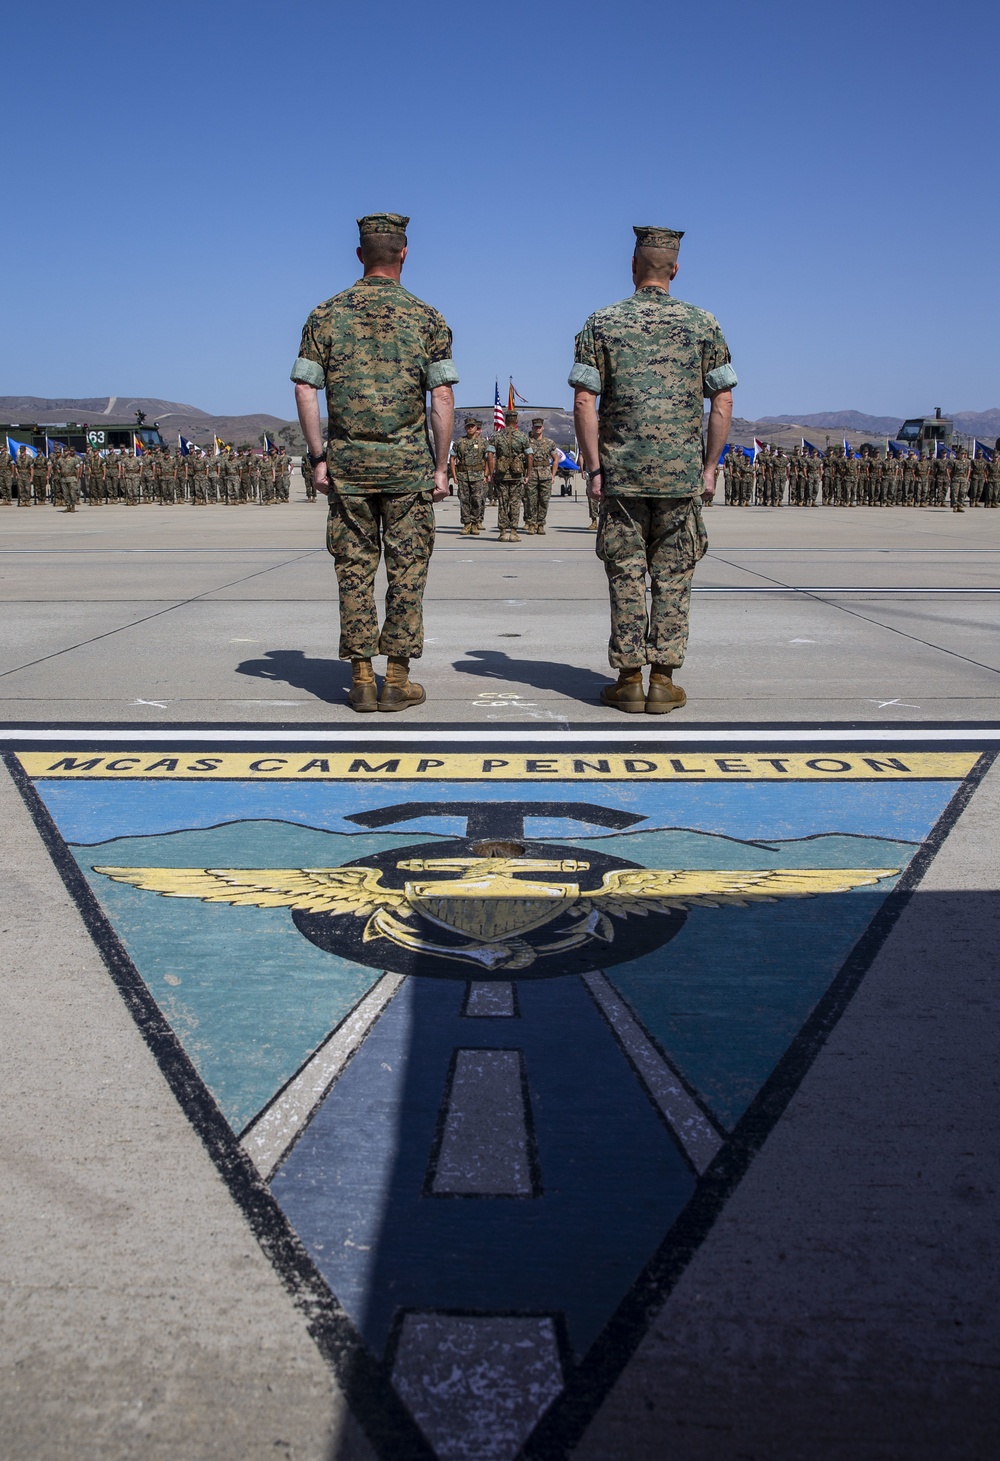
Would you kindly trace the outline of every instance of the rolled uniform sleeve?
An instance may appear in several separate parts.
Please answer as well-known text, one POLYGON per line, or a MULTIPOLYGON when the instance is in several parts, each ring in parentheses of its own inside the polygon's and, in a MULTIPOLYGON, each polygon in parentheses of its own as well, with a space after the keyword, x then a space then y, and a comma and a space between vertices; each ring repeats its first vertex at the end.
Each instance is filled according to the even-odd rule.
POLYGON ((429 343, 428 357, 429 361, 425 378, 426 389, 431 390, 444 385, 452 385, 458 382, 459 377, 452 358, 452 334, 443 317, 435 312, 429 343))
POLYGON ((737 376, 731 364, 731 356, 726 342, 718 323, 713 317, 709 316, 710 328, 703 345, 702 360, 703 394, 708 398, 722 391, 731 389, 738 384, 737 376))
POLYGON ((291 371, 290 378, 293 382, 306 384, 317 389, 323 388, 326 382, 326 356, 318 337, 316 311, 309 316, 304 327, 300 343, 299 353, 291 371))
POLYGON ((598 350, 594 334, 593 321, 592 316, 576 338, 574 364, 568 379, 570 386, 582 388, 596 395, 602 394, 603 380, 601 369, 603 358, 602 352, 598 350))

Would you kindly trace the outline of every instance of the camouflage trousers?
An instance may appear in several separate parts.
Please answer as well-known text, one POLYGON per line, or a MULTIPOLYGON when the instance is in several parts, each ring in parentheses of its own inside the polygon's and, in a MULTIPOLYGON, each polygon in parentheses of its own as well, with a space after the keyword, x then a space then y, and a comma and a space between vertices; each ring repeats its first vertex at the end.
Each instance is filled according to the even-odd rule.
POLYGON ((531 478, 523 491, 524 513, 525 524, 545 526, 552 488, 551 477, 537 480, 531 478))
POLYGON ((519 478, 514 480, 507 480, 495 478, 494 482, 498 505, 498 530, 502 532, 507 531, 516 531, 519 523, 523 490, 523 480, 519 478))
POLYGON ((466 480, 459 478, 457 482, 457 492, 460 508, 460 518, 462 525, 482 525, 485 515, 486 493, 486 483, 484 479, 466 480))
POLYGON ((611 618, 609 661, 614 669, 635 669, 647 663, 675 667, 683 664, 688 634, 691 582, 695 566, 708 547, 699 498, 613 497, 602 498, 596 550, 605 567, 609 583, 611 618), (647 613, 646 577, 650 579, 650 607, 647 613))
POLYGON ((435 535, 434 509, 429 493, 343 495, 331 492, 326 547, 334 559, 338 582, 341 626, 339 653, 341 659, 364 659, 380 654, 419 658, 423 647, 422 602, 435 535), (387 577, 384 623, 380 634, 373 587, 378 565, 383 554, 387 577))

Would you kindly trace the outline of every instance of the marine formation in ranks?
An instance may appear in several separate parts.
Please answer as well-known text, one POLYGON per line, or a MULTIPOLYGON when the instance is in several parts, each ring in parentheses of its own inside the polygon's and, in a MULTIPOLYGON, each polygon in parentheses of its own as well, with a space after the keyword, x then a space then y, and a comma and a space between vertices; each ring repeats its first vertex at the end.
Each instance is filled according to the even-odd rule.
POLYGON ((832 446, 824 456, 795 447, 789 454, 777 448, 765 448, 753 461, 740 449, 728 449, 724 459, 726 505, 733 506, 949 507, 957 513, 969 507, 1000 508, 1000 449, 989 458, 978 448, 974 459, 963 446, 934 458, 920 451, 883 456, 875 449, 864 449, 858 454, 848 454, 842 446, 832 446))
MULTIPOLYGON (((249 449, 228 449, 214 456, 195 449, 184 455, 165 447, 141 453, 88 450, 82 458, 69 448, 57 448, 50 456, 32 455, 22 446, 16 461, 0 448, 0 506, 17 505, 23 507, 51 505, 73 513, 81 501, 95 507, 106 504, 143 505, 270 504, 289 501, 291 461, 282 449, 259 454, 249 449)), ((312 481, 307 477, 307 496, 312 481)))

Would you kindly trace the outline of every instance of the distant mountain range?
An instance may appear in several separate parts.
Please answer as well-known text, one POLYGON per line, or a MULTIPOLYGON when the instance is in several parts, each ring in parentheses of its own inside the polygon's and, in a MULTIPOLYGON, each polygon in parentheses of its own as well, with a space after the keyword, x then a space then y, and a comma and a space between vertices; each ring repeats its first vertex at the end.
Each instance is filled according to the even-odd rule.
MULTIPOLYGON (((258 444, 264 431, 285 441, 295 452, 304 446, 297 422, 264 413, 216 416, 190 405, 153 398, 118 396, 90 398, 42 398, 30 396, 0 396, 0 421, 48 423, 73 421, 90 425, 106 421, 131 422, 137 409, 145 412, 148 424, 158 421, 165 440, 174 444, 178 432, 200 444, 210 444, 215 435, 234 444, 258 444)), ((816 444, 823 447, 826 435, 846 436, 854 447, 864 441, 894 437, 902 422, 898 417, 873 416, 852 410, 768 416, 755 421, 734 417, 732 440, 748 446, 755 435, 781 446, 795 445, 802 436, 817 438, 816 444)), ((562 446, 568 446, 574 438, 572 412, 566 408, 522 406, 519 425, 526 430, 533 415, 543 416, 545 433, 562 446)), ((944 411, 959 432, 991 443, 1000 437, 1000 407, 980 413, 944 411)), ((493 405, 456 407, 456 436, 462 433, 465 413, 479 417, 487 435, 492 431, 493 405)))

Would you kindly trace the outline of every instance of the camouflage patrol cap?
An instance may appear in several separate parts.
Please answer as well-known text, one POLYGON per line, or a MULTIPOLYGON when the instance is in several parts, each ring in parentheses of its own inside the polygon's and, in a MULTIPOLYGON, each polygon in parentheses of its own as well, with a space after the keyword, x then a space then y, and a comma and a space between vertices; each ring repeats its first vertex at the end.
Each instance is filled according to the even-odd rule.
POLYGON ((473 425, 481 427, 482 423, 479 419, 470 415, 465 417, 464 422, 465 426, 473 425))
POLYGON ((675 255, 679 250, 680 241, 684 235, 684 231, 679 231, 653 226, 633 226, 637 247, 645 247, 673 252, 675 255))
POLYGON ((535 425, 544 425, 544 417, 536 417, 532 419, 531 425, 535 425))
POLYGON ((504 411, 504 417, 505 421, 512 420, 517 420, 519 413, 513 409, 509 409, 504 411))
POLYGON ((357 220, 359 231, 361 237, 377 234, 401 234, 405 236, 406 228, 410 220, 409 217, 393 213, 377 213, 365 216, 357 220))

